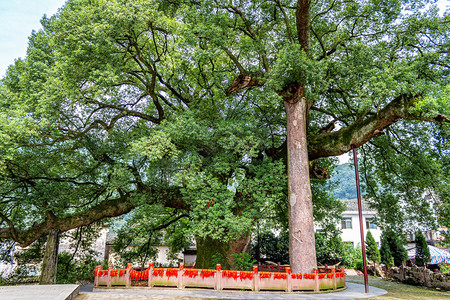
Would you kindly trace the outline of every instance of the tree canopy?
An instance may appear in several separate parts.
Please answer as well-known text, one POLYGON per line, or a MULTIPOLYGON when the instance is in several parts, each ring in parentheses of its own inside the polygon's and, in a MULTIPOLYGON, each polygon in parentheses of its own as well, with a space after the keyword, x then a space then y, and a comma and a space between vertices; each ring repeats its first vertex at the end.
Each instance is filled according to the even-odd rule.
POLYGON ((44 30, 32 33, 26 58, 10 66, 0 86, 0 174, 1 178, 0 237, 13 239, 26 246, 54 229, 63 231, 129 212, 142 204, 165 210, 165 225, 184 219, 187 232, 201 240, 225 238, 233 242, 225 251, 244 249, 249 235, 259 217, 276 224, 284 214, 289 219, 291 264, 294 271, 310 269, 316 264, 312 210, 318 192, 311 193, 309 178, 326 178, 334 160, 327 158, 348 152, 352 145, 364 147, 366 182, 375 206, 383 212, 387 206, 395 208, 386 220, 398 220, 399 198, 426 211, 426 203, 413 197, 426 190, 433 190, 435 206, 448 206, 448 142, 449 126, 449 15, 439 16, 437 9, 426 1, 375 0, 228 1, 104 0, 69 0, 56 15, 42 20, 44 30), (380 157, 390 162, 378 165, 380 157))

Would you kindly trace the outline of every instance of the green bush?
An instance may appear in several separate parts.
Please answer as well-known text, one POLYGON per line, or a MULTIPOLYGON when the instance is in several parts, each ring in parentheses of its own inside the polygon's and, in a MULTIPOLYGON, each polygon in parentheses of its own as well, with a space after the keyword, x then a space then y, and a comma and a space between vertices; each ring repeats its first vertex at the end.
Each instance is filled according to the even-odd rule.
POLYGON ((233 266, 235 270, 250 271, 251 271, 253 266, 256 262, 256 260, 252 259, 249 253, 243 252, 244 253, 236 254, 232 254, 232 256, 234 260, 233 266))
POLYGON ((216 264, 220 264, 222 269, 228 269, 227 260, 225 256, 221 253, 217 253, 213 255, 212 256, 211 268, 214 268, 218 265, 216 264))
POLYGON ((425 238, 420 230, 416 232, 416 247, 415 264, 419 266, 424 266, 429 262, 431 261, 431 258, 429 249, 425 238))
POLYGON ((357 269, 357 265, 356 265, 359 260, 362 262, 362 252, 360 247, 359 246, 355 248, 352 244, 348 243, 344 244, 343 248, 342 263, 341 265, 346 268, 353 269, 351 268, 357 269))
POLYGON ((56 283, 59 284, 73 284, 80 281, 94 282, 94 270, 97 266, 102 264, 102 262, 96 260, 91 257, 87 256, 80 260, 73 259, 71 254, 65 252, 58 254, 57 274, 56 283))
POLYGON ((386 233, 389 246, 394 262, 394 266, 399 266, 408 259, 408 256, 405 247, 404 249, 402 238, 399 236, 400 235, 392 230, 388 230, 386 233))
POLYGON ((359 260, 356 260, 354 267, 354 269, 358 270, 362 272, 363 272, 364 268, 363 260, 361 259, 357 259, 359 260))
POLYGON ((380 258, 380 253, 378 249, 378 247, 375 240, 372 235, 370 231, 369 230, 366 236, 366 255, 367 259, 374 262, 379 263, 381 259, 380 258))
POLYGON ((394 261, 392 255, 389 245, 387 237, 385 233, 383 231, 381 238, 380 256, 381 262, 385 264, 388 268, 392 267, 394 265, 394 261))
MULTIPOLYGON (((289 264, 289 236, 287 231, 282 231, 279 235, 275 235, 272 231, 268 231, 260 234, 260 256, 262 261, 270 261, 283 264, 289 264)), ((257 260, 257 249, 258 245, 256 240, 252 245, 251 252, 253 258, 257 260)))
POLYGON ((315 232, 316 250, 316 255, 318 263, 324 264, 331 265, 335 264, 343 260, 344 252, 344 244, 338 233, 334 232, 315 232))

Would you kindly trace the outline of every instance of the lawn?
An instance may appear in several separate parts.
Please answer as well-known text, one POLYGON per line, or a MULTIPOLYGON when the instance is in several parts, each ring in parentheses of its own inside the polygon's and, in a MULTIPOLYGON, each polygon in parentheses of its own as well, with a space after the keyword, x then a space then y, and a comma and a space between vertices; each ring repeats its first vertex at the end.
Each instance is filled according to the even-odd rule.
MULTIPOLYGON (((450 291, 441 291, 408 285, 396 282, 389 281, 374 277, 369 276, 369 286, 373 286, 384 289, 389 292, 382 296, 367 299, 385 299, 389 300, 398 299, 430 299, 439 300, 441 299, 450 300, 450 291)), ((346 282, 351 282, 360 284, 364 284, 364 280, 363 276, 346 276, 346 282)))

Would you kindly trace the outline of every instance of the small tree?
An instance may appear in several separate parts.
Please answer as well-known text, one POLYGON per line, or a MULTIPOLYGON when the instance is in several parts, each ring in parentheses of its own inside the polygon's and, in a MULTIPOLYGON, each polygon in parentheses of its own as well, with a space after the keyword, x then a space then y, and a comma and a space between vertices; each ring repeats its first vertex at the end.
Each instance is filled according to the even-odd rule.
POLYGON ((419 266, 426 266, 427 263, 431 261, 431 257, 429 249, 426 241, 425 238, 420 230, 416 232, 416 247, 415 264, 419 266))
POLYGON ((408 256, 406 251, 404 247, 400 236, 396 233, 392 231, 391 231, 387 233, 387 238, 390 250, 391 251, 395 266, 399 266, 403 264, 402 263, 408 259, 408 256))
POLYGON ((316 251, 317 261, 322 264, 326 264, 330 265, 335 264, 342 260, 344 255, 344 244, 339 234, 335 232, 315 232, 316 246, 316 251))
POLYGON ((372 235, 370 231, 369 230, 366 236, 366 253, 367 259, 374 262, 379 263, 381 259, 380 258, 380 253, 378 249, 378 247, 375 240, 372 235))
POLYGON ((381 238, 380 256, 381 262, 385 264, 388 268, 392 267, 394 265, 394 261, 389 245, 387 236, 383 231, 381 238))

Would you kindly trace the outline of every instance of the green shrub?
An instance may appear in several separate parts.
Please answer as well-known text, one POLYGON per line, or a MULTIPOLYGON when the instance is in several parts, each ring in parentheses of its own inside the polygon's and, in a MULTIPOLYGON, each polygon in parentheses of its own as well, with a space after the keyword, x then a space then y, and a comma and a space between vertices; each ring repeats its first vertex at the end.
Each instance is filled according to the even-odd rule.
POLYGON ((232 254, 234 261, 233 265, 234 269, 238 270, 247 271, 251 271, 253 266, 256 262, 256 260, 252 259, 249 253, 243 252, 244 253, 236 254, 232 254))
MULTIPOLYGON (((260 256, 262 261, 270 261, 283 264, 289 264, 289 235, 287 231, 283 231, 277 235, 270 231, 268 231, 260 234, 260 256)), ((251 253, 253 258, 257 260, 257 251, 258 245, 256 241, 252 244, 251 253)))
POLYGON ((429 262, 431 261, 431 258, 429 249, 426 241, 425 238, 420 230, 416 232, 416 247, 415 264, 419 266, 424 266, 429 262))
POLYGON ((102 264, 102 262, 96 260, 91 257, 87 256, 81 260, 73 259, 71 254, 65 252, 58 254, 57 274, 56 283, 59 284, 73 284, 79 281, 83 281, 94 282, 94 270, 97 266, 102 264))
POLYGON ((217 264, 220 264, 223 270, 224 269, 228 269, 226 257, 221 253, 217 253, 213 255, 212 256, 211 268, 215 268, 217 264))
POLYGON ((375 240, 372 235, 370 231, 369 230, 366 236, 366 255, 367 259, 374 262, 379 263, 381 259, 380 258, 380 253, 378 249, 378 247, 375 240))
POLYGON ((317 261, 323 264, 332 265, 337 263, 341 261, 344 255, 344 244, 338 233, 334 232, 315 232, 316 249, 316 253, 317 261))
POLYGON ((351 269, 354 268, 356 269, 356 265, 358 260, 362 261, 362 252, 360 247, 359 246, 355 248, 352 244, 348 243, 345 243, 343 247, 342 263, 341 264, 343 267, 351 269))
POLYGON ((364 268, 363 261, 362 259, 357 259, 359 260, 356 260, 354 267, 354 269, 358 270, 362 272, 363 272, 364 268))
POLYGON ((385 235, 384 231, 381 237, 380 257, 382 263, 383 263, 389 268, 393 266, 394 264, 394 260, 391 252, 386 234, 385 235))
POLYGON ((386 232, 388 244, 394 261, 394 265, 397 266, 401 266, 404 261, 408 260, 408 256, 406 250, 403 245, 403 242, 401 238, 398 233, 397 233, 392 230, 390 230, 386 232))

